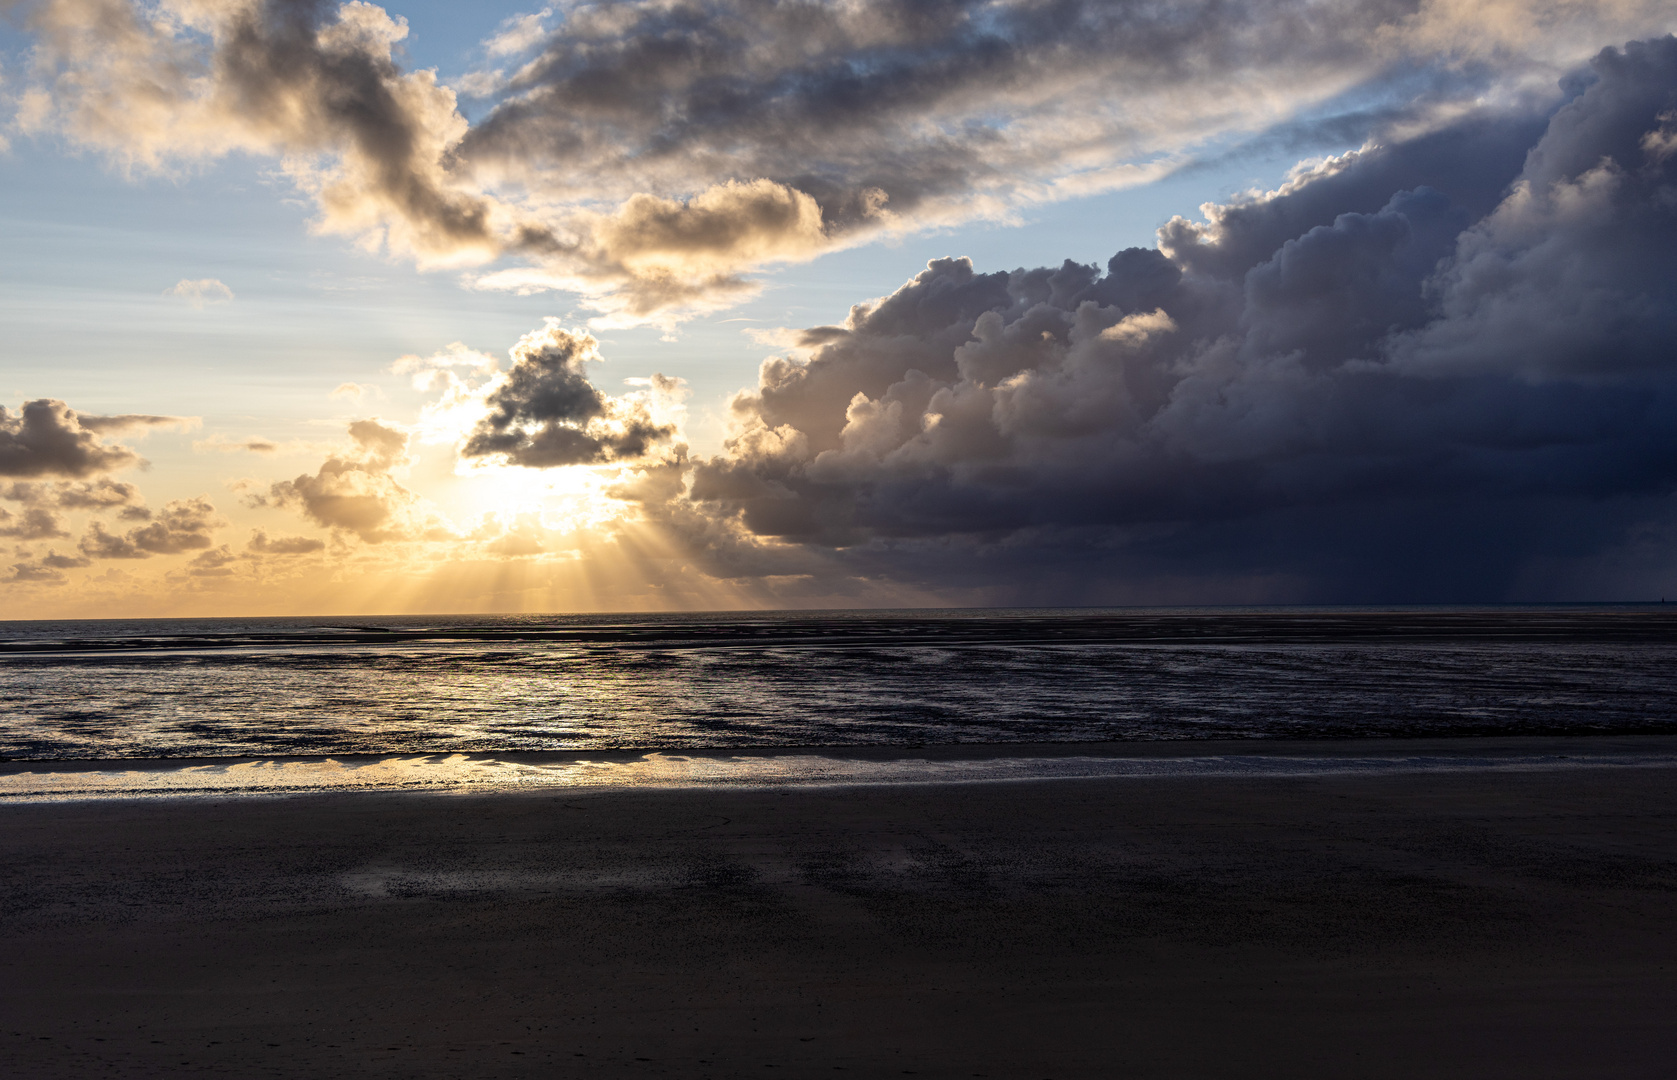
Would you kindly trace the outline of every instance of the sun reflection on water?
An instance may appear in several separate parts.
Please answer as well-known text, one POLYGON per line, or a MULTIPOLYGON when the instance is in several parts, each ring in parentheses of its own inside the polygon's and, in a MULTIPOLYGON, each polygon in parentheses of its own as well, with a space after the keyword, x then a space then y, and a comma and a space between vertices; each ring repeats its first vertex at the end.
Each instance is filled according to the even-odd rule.
POLYGON ((864 759, 816 753, 689 755, 654 752, 634 756, 537 760, 462 754, 351 758, 245 760, 185 765, 155 762, 140 768, 56 768, 35 764, 0 773, 0 801, 66 801, 104 798, 268 796, 357 791, 472 793, 545 788, 603 788, 846 786, 1116 778, 1141 779, 1190 776, 1271 777, 1477 770, 1524 771, 1600 767, 1677 768, 1677 755, 1659 752, 1410 754, 1397 750, 1375 754, 1158 754, 1143 757, 1073 754, 1034 757, 1028 753, 935 759, 917 757, 864 759))

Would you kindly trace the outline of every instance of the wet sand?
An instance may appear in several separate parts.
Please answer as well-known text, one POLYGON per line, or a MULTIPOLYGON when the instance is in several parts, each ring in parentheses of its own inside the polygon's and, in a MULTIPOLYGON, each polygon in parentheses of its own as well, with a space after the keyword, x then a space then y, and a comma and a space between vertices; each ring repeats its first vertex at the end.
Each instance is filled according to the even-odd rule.
MULTIPOLYGON (((1677 1049, 1677 768, 1595 766, 1572 769, 1243 777, 1132 777, 922 785, 542 789, 460 794, 362 793, 0 804, 0 1075, 571 1076, 1300 1077, 1670 1077, 1677 1049)), ((1578 739, 1580 749, 1630 744, 1578 739)))

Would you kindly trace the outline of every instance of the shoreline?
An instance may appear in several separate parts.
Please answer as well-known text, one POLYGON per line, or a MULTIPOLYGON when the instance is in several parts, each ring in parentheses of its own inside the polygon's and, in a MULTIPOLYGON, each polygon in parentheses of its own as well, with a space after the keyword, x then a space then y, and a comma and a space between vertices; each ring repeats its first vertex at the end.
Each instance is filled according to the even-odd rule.
POLYGON ((608 787, 780 787, 982 783, 1084 779, 1154 779, 1183 776, 1240 777, 1598 768, 1677 767, 1677 735, 1482 736, 1316 740, 1273 739, 1136 741, 1132 742, 797 746, 601 751, 458 752, 121 759, 0 760, 0 805, 42 800, 74 800, 291 796, 314 793, 396 791, 449 793, 608 787))

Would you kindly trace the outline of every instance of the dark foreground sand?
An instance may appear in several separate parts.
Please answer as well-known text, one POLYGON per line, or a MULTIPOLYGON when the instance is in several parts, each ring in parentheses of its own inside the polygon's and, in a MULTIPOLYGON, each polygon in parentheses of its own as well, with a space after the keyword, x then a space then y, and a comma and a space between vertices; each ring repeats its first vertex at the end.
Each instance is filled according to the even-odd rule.
POLYGON ((1290 778, 1159 778, 837 788, 535 791, 471 795, 367 794, 0 805, 0 1076, 211 1075, 236 1076, 566 1076, 1293 1077, 1670 1077, 1677 1074, 1677 769, 1667 767, 1290 778))

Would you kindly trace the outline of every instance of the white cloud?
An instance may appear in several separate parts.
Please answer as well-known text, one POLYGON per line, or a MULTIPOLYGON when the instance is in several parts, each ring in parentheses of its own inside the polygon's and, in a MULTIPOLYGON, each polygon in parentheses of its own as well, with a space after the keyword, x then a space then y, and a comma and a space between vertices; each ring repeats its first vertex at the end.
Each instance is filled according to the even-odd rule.
POLYGON ((201 279, 182 279, 173 286, 164 291, 164 295, 171 296, 184 300, 196 309, 202 309, 208 305, 230 303, 236 296, 229 287, 218 279, 210 278, 201 279))
POLYGON ((335 400, 347 400, 359 404, 366 396, 379 396, 377 387, 353 382, 345 382, 340 384, 329 393, 328 398, 335 400))

